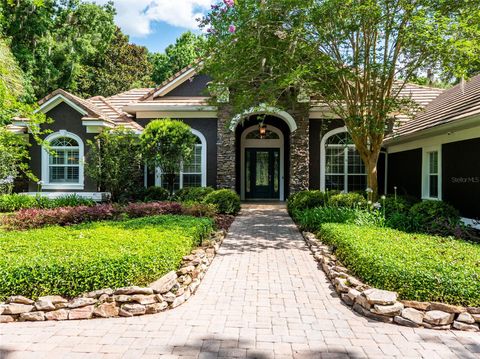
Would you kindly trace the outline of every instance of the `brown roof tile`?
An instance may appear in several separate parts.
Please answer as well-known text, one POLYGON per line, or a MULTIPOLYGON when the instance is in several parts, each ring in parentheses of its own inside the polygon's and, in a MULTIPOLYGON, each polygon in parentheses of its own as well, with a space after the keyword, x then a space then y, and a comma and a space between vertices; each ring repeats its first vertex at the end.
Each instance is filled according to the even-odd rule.
POLYGON ((480 75, 477 75, 465 83, 464 85, 460 84, 450 89, 446 90, 435 99, 426 107, 424 111, 418 113, 415 118, 399 127, 394 133, 387 137, 387 141, 395 137, 407 135, 430 128, 468 117, 476 114, 480 114, 480 75))

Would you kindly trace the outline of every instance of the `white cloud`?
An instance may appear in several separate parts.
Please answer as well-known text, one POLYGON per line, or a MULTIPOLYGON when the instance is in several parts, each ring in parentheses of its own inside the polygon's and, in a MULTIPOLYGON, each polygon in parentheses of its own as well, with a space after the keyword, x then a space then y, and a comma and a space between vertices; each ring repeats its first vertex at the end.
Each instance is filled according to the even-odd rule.
MULTIPOLYGON (((122 31, 133 36, 145 36, 151 33, 151 22, 164 22, 170 25, 188 29, 197 29, 198 25, 195 19, 202 16, 210 7, 214 0, 115 0, 114 3, 117 13, 115 21, 122 31)), ((109 0, 91 0, 99 4, 105 4, 109 0)))

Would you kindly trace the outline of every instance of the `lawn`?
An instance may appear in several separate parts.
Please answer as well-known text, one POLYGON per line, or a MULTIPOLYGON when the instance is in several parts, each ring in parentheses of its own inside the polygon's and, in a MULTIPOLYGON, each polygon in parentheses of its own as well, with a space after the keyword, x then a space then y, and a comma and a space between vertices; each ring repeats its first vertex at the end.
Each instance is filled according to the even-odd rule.
POLYGON ((366 283, 375 287, 398 292, 401 299, 428 301, 435 301, 468 306, 480 306, 480 245, 450 238, 407 233, 391 229, 370 226, 358 226, 351 224, 339 224, 330 223, 322 224, 317 234, 321 241, 334 247, 335 253, 345 266, 366 283))
POLYGON ((145 285, 171 270, 176 270, 183 256, 188 254, 196 246, 213 230, 211 219, 184 216, 164 215, 121 221, 104 221, 66 227, 53 226, 25 231, 0 231, 0 301, 11 295, 22 295, 34 298, 39 296, 56 294, 68 297, 72 297, 87 291, 109 287, 113 288, 131 285, 145 285))

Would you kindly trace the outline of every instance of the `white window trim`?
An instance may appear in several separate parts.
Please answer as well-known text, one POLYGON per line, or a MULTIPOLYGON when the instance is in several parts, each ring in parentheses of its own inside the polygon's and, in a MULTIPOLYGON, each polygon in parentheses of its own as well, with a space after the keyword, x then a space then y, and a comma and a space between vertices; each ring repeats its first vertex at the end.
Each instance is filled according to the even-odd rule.
POLYGON ((440 144, 435 146, 423 147, 422 150, 422 199, 427 200, 442 200, 442 147, 440 144), (438 197, 430 197, 429 170, 429 152, 438 152, 438 197))
MULTIPOLYGON (((207 142, 205 137, 199 130, 191 129, 192 134, 193 134, 199 138, 202 146, 201 159, 202 163, 201 164, 201 187, 207 187, 207 142)), ((155 186, 162 186, 161 179, 161 173, 160 168, 157 167, 155 171, 155 186)), ((184 173, 182 168, 179 175, 180 176, 179 180, 180 182, 179 187, 181 190, 183 187, 183 175, 184 173)))
POLYGON ((41 178, 43 183, 41 187, 42 189, 67 190, 84 190, 84 144, 81 138, 75 134, 64 130, 59 131, 51 134, 44 139, 49 142, 59 137, 68 137, 73 139, 77 141, 79 150, 79 183, 50 183, 49 172, 49 155, 48 151, 44 148, 42 148, 41 176, 41 178))
MULTIPOLYGON (((320 190, 325 192, 326 188, 326 143, 329 138, 337 134, 346 132, 348 133, 347 127, 343 126, 345 127, 340 127, 332 130, 326 133, 322 138, 320 144, 320 154, 321 152, 320 161, 320 190)), ((347 175, 343 174, 338 174, 344 176, 344 192, 348 192, 348 175, 362 175, 353 173, 347 175)), ((348 157, 344 155, 344 164, 345 168, 348 168, 348 157)), ((347 151, 349 146, 346 146, 347 151)))
POLYGON ((246 177, 245 162, 245 152, 246 148, 278 148, 280 151, 280 175, 279 200, 284 202, 285 198, 284 161, 284 137, 281 130, 271 125, 267 125, 267 130, 274 132, 280 137, 277 139, 248 139, 246 138, 248 134, 254 131, 258 131, 259 129, 258 125, 254 125, 245 129, 241 136, 241 152, 240 156, 241 186, 241 200, 245 200, 246 186, 245 175, 246 177))

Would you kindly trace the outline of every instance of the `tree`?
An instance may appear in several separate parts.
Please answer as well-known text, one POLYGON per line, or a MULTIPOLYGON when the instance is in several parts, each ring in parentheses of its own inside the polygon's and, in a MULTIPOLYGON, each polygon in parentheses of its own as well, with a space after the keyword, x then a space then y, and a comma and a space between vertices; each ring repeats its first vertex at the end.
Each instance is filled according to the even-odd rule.
POLYGON ((413 102, 398 95, 407 82, 429 68, 440 68, 460 76, 466 75, 471 60, 479 56, 479 26, 480 6, 478 1, 430 0, 276 0, 265 1, 247 0, 240 1, 226 0, 216 6, 201 24, 209 34, 205 53, 209 54, 205 62, 205 69, 215 80, 231 90, 231 105, 238 111, 264 103, 271 106, 295 108, 300 100, 314 98, 326 104, 330 110, 342 118, 367 169, 368 185, 377 194, 377 164, 387 125, 397 113, 410 113, 416 107, 413 102))
POLYGON ((88 140, 89 151, 87 156, 86 173, 97 182, 100 190, 110 192, 113 200, 117 201, 121 194, 131 191, 141 186, 143 175, 142 167, 143 163, 141 152, 139 137, 134 131, 120 127, 109 130, 105 130, 95 137, 94 141, 88 140))
POLYGON ((196 142, 196 137, 192 134, 189 126, 181 121, 168 119, 157 119, 149 123, 145 128, 141 138, 143 153, 148 165, 159 168, 167 184, 170 194, 174 193, 174 182, 181 169, 182 163, 189 161, 192 158, 194 146, 196 142))
POLYGON ((117 28, 116 34, 104 53, 99 53, 93 58, 81 69, 83 75, 79 76, 77 93, 85 97, 100 95, 107 97, 137 87, 148 87, 153 85, 150 79, 152 70, 152 66, 148 58, 148 50, 144 47, 129 43, 129 37, 125 35, 117 28))
POLYGON ((205 41, 203 36, 198 36, 189 31, 184 33, 176 40, 175 44, 170 45, 165 49, 165 53, 155 53, 150 56, 150 61, 153 67, 152 80, 157 84, 159 84, 183 68, 194 62, 202 56, 202 51, 205 41))
POLYGON ((28 148, 29 144, 24 138, 9 131, 7 127, 11 123, 14 118, 28 118, 29 129, 33 137, 37 143, 42 144, 40 126, 46 119, 42 113, 35 113, 35 107, 24 103, 18 100, 22 96, 24 80, 22 72, 13 56, 7 43, 4 39, 0 38, 0 193, 10 192, 13 187, 13 181, 19 174, 23 174, 32 180, 36 181, 37 179, 30 171, 28 165, 29 155, 28 148))
POLYGON ((77 90, 79 76, 83 76, 82 67, 87 61, 106 51, 116 29, 114 22, 114 8, 110 2, 103 6, 77 0, 24 0, 20 1, 0 0, 0 7, 2 11, 2 27, 5 36, 11 39, 12 51, 31 86, 26 88, 28 92, 30 101, 43 96, 55 89, 62 88, 73 92, 77 90))

